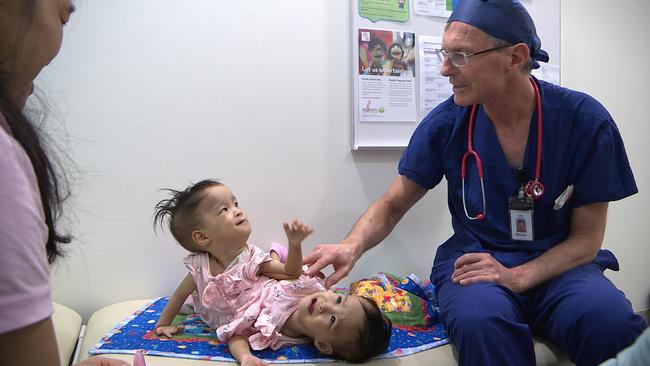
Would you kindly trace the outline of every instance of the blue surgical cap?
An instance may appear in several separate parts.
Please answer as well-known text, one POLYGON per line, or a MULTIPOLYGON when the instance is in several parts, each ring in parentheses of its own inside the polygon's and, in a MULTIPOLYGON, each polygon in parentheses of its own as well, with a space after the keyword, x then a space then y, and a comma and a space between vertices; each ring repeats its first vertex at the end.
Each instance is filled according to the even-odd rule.
POLYGON ((492 36, 506 41, 513 44, 524 43, 529 47, 534 69, 540 67, 537 61, 548 62, 549 58, 548 53, 541 49, 541 41, 537 35, 535 26, 532 19, 522 4, 516 0, 460 0, 449 18, 448 22, 458 21, 471 25, 492 36))

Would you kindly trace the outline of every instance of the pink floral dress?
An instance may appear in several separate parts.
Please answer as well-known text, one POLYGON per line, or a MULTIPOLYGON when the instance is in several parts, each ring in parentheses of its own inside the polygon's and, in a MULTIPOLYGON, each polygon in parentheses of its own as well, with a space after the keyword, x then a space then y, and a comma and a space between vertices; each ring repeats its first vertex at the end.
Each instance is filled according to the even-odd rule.
POLYGON ((280 331, 288 318, 295 310, 300 299, 313 293, 326 291, 321 279, 302 276, 294 280, 277 280, 264 276, 257 275, 259 265, 271 259, 270 255, 253 245, 247 245, 246 249, 230 264, 222 274, 214 276, 209 271, 209 253, 194 253, 187 256, 184 261, 198 288, 192 295, 196 312, 207 324, 216 329, 217 338, 223 342, 227 342, 234 336, 248 336, 251 347, 256 351, 269 347, 275 350, 284 345, 309 342, 309 338, 294 338, 283 335, 280 331))

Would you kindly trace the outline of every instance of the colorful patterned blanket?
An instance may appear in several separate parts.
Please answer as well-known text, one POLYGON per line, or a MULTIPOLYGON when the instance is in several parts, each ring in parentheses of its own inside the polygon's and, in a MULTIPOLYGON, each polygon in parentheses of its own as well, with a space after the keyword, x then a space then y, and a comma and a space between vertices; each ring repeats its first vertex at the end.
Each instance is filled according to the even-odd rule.
MULTIPOLYGON (((348 289, 337 289, 338 292, 362 295, 374 299, 394 324, 389 349, 377 358, 389 358, 402 356, 433 348, 449 342, 444 326, 438 321, 438 311, 433 292, 433 287, 430 283, 421 281, 415 276, 400 277, 385 273, 379 273, 372 277, 352 283, 348 289)), ((155 298, 119 324, 98 342, 95 347, 89 350, 89 354, 102 354, 113 353, 132 354, 141 349, 145 354, 163 356, 205 360, 231 361, 235 362, 228 350, 228 345, 218 341, 214 333, 196 314, 176 316, 172 324, 183 324, 185 328, 184 333, 169 339, 160 338, 152 331, 169 298, 155 298)), ((337 360, 319 353, 311 343, 282 347, 275 351, 270 349, 252 352, 258 357, 272 363, 333 362, 337 360)))

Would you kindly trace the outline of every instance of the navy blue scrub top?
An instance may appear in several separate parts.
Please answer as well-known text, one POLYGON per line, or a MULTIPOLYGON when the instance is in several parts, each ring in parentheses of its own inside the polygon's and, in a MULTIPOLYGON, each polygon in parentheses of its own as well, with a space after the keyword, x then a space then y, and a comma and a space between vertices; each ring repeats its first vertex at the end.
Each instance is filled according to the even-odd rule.
MULTIPOLYGON (((461 161, 467 149, 467 137, 470 108, 455 105, 452 97, 439 105, 424 118, 415 131, 399 163, 398 172, 425 189, 433 189, 445 176, 448 189, 448 204, 452 219, 454 235, 441 245, 437 251, 434 266, 457 258, 468 252, 489 252, 506 267, 512 267, 529 261, 566 239, 570 230, 572 208, 592 203, 618 200, 638 192, 620 134, 611 116, 600 103, 588 95, 535 79, 540 91, 543 115, 543 139, 540 182, 545 186, 545 194, 534 203, 534 241, 515 241, 511 239, 508 197, 517 195, 521 183, 517 179, 517 169, 509 166, 492 123, 483 108, 479 108, 474 126, 473 145, 483 163, 486 207, 486 218, 481 221, 467 219, 462 204, 461 161), (554 210, 554 200, 570 185, 574 185, 574 194, 560 210, 554 210)), ((467 162, 465 184, 466 205, 470 217, 482 210, 481 188, 474 158, 469 158, 467 162)), ((538 125, 536 109, 532 117, 523 165, 529 179, 534 179, 536 162, 538 125)), ((612 253, 602 249, 594 261, 603 267, 618 270, 618 263, 612 253)))

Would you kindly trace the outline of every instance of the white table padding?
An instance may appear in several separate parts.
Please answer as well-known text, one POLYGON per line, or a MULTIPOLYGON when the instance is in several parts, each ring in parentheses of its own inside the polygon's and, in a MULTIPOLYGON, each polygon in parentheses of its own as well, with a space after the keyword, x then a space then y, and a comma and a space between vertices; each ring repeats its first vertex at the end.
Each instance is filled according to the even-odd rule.
POLYGON ((82 318, 77 312, 63 305, 54 302, 54 311, 52 318, 58 347, 60 362, 61 365, 68 365, 71 357, 75 349, 82 323, 82 318))

